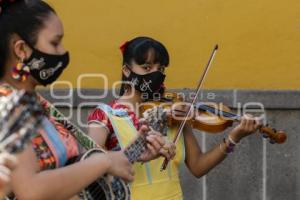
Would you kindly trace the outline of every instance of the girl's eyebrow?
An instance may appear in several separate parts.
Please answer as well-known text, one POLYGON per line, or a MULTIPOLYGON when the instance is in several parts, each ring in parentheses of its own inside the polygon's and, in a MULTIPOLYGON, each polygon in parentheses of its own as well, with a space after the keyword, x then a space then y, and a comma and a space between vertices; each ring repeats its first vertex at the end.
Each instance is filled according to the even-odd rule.
POLYGON ((60 40, 64 37, 64 34, 59 34, 55 36, 55 39, 60 40))

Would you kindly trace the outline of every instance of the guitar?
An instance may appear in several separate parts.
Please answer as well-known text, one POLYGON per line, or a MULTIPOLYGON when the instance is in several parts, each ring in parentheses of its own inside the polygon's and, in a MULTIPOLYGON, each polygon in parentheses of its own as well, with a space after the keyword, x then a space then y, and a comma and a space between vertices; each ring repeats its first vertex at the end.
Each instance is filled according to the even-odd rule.
MULTIPOLYGON (((79 198, 83 200, 130 200, 131 198, 130 188, 129 184, 124 181, 120 178, 116 177, 107 174, 95 181, 87 187, 79 194, 79 198)), ((148 110, 143 114, 143 118, 149 125, 150 129, 163 132, 166 132, 167 128, 166 127, 166 111, 160 107, 156 108, 158 107, 148 110)), ((146 140, 144 135, 139 135, 135 141, 124 150, 124 153, 130 162, 132 163, 136 162, 141 155, 146 149, 146 140)), ((95 148, 88 151, 82 156, 80 160, 84 160, 90 157, 91 155, 99 153, 106 153, 101 149, 95 148)))
POLYGON ((15 91, 8 96, 0 97, 0 152, 17 153, 23 150, 25 146, 31 138, 35 135, 36 131, 41 125, 44 116, 42 107, 38 103, 36 96, 32 93, 30 93, 23 91, 15 91))

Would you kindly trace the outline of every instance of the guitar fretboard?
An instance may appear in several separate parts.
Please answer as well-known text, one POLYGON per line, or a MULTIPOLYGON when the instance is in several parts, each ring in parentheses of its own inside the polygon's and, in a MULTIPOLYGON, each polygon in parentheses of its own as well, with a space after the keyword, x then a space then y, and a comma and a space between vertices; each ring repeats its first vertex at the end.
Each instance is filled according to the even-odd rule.
POLYGON ((133 163, 138 160, 138 159, 141 155, 146 149, 146 141, 144 136, 139 136, 130 146, 125 149, 124 153, 130 162, 133 163))
POLYGON ((0 111, 0 152, 5 151, 9 153, 16 153, 24 149, 26 143, 36 134, 36 130, 40 127, 43 117, 44 119, 43 111, 36 98, 36 95, 33 93, 29 93, 22 90, 12 92, 9 96, 5 97, 0 97, 0 104, 1 102, 0 111))
MULTIPOLYGON (((144 120, 147 121, 150 128, 165 135, 167 134, 167 114, 165 110, 161 107, 155 107, 151 109, 150 109, 143 113, 144 120)), ((146 149, 146 141, 145 136, 140 136, 130 145, 125 150, 125 154, 130 162, 133 163, 138 160, 138 159, 141 155, 146 149)))

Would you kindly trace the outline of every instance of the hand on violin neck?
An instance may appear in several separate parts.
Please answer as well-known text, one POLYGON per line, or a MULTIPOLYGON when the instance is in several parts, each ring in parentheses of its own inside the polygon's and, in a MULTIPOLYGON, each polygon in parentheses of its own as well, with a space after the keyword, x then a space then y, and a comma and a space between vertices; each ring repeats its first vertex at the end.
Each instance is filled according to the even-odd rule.
POLYGON ((254 117, 252 115, 246 114, 241 119, 240 123, 231 131, 230 135, 233 140, 237 143, 243 138, 254 133, 262 126, 260 118, 254 117))

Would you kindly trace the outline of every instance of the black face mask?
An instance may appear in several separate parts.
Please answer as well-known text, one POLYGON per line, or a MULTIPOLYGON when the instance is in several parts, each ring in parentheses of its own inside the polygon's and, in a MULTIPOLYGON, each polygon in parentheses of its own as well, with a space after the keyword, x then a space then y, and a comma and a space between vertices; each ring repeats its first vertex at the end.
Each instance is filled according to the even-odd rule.
POLYGON ((136 90, 140 92, 141 94, 142 99, 146 100, 151 99, 159 98, 159 97, 161 94, 162 89, 164 80, 165 80, 165 76, 162 72, 158 71, 153 72, 148 74, 142 75, 137 74, 130 70, 131 72, 129 76, 128 78, 127 76, 127 81, 131 82, 134 86, 136 90))
POLYGON ((30 69, 30 74, 41 84, 45 86, 52 83, 57 80, 69 63, 69 54, 67 51, 65 54, 61 55, 55 55, 44 53, 36 49, 31 47, 33 51, 30 57, 25 63, 30 69))

